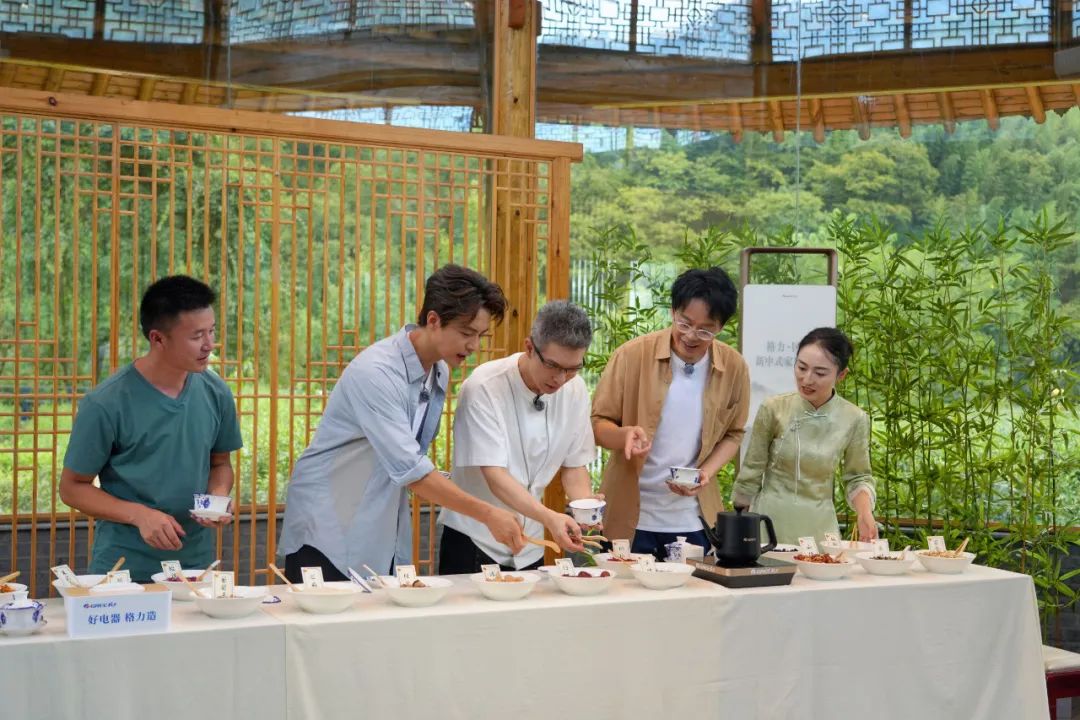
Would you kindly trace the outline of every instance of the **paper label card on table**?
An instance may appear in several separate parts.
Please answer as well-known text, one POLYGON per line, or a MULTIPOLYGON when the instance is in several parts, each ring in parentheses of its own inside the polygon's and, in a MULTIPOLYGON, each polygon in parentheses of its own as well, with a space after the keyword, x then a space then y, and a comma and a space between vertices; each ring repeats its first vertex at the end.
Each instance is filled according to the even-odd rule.
POLYGON ((119 570, 117 571, 111 571, 107 573, 105 584, 109 584, 130 583, 131 581, 130 570, 119 570))
POLYGON ((319 588, 324 586, 324 581, 322 568, 317 565, 312 567, 302 567, 301 570, 304 586, 310 588, 319 588))
POLYGON ((886 539, 878 539, 874 541, 874 553, 889 553, 889 541, 886 539))
POLYGON ((399 586, 404 587, 412 584, 416 581, 417 577, 415 566, 411 565, 402 565, 395 568, 395 574, 399 584, 399 586))
POLYGON ((612 547, 613 557, 619 559, 626 559, 630 557, 630 541, 627 539, 617 539, 612 541, 612 547))
POLYGON ((501 569, 499 565, 495 564, 485 564, 481 566, 481 571, 483 574, 484 581, 498 581, 501 577, 501 569))
POLYGON ((832 532, 825 532, 823 539, 824 544, 839 546, 841 541, 838 533, 832 532))
POLYGON ((68 565, 63 564, 51 568, 51 570, 58 579, 66 585, 73 587, 78 587, 80 584, 77 577, 68 565))
POLYGON ((639 558, 638 563, 640 565, 640 569, 646 571, 654 571, 656 567, 656 561, 654 556, 650 554, 644 554, 639 558))
POLYGON ((216 571, 211 571, 211 585, 214 598, 228 598, 233 596, 235 577, 233 571, 216 571))
POLYGON ((946 544, 943 536, 927 536, 927 546, 929 551, 934 552, 942 552, 946 551, 946 544))
POLYGON ((162 570, 166 578, 178 577, 182 576, 182 567, 180 561, 176 560, 168 560, 166 561, 161 561, 162 570))
POLYGON ((559 558, 555 560, 555 569, 558 574, 572 574, 574 571, 573 561, 569 558, 559 558))
POLYGON ((818 554, 819 550, 815 539, 812 535, 798 538, 798 544, 801 554, 818 554))

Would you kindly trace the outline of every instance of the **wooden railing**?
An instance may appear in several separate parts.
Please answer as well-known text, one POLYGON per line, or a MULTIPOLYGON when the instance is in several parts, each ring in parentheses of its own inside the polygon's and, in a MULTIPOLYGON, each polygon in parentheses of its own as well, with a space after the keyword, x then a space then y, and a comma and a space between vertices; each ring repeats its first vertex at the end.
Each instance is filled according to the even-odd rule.
MULTIPOLYGON (((62 562, 84 569, 86 540, 73 532, 62 548, 54 542, 58 525, 75 527, 75 514, 60 503, 57 484, 78 399, 108 375, 146 350, 136 319, 142 289, 159 276, 182 271, 204 279, 218 291, 218 342, 214 368, 230 384, 236 399, 246 447, 234 456, 236 505, 247 519, 264 507, 270 524, 266 549, 239 567, 241 546, 255 538, 239 538, 240 517, 233 526, 230 563, 244 581, 253 581, 275 554, 276 516, 292 464, 310 439, 336 377, 359 350, 414 320, 427 274, 448 261, 477 268, 502 284, 512 305, 509 317, 470 365, 519 350, 539 300, 564 295, 569 263, 569 167, 582 156, 580 145, 412 129, 8 89, 0 99, 0 518, 0 526, 32 520, 28 554, 13 533, 9 564, 26 555, 25 575, 62 562)), ((433 454, 439 466, 448 467, 455 391, 468 368, 456 375, 433 454)))

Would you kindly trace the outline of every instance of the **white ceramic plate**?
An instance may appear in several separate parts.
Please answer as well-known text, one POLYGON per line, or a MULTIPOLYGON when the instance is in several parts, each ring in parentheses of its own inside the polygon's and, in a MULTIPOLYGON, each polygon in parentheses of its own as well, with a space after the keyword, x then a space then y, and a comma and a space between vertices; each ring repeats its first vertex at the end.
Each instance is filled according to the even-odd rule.
POLYGON ((357 596, 363 592, 360 587, 350 581, 326 582, 324 588, 305 588, 298 592, 294 592, 291 588, 287 588, 287 595, 305 611, 314 614, 329 614, 342 612, 350 608, 355 601, 357 596))
POLYGON ((600 577, 601 568, 575 568, 575 573, 586 572, 592 577, 586 578, 571 576, 564 576, 552 571, 549 575, 559 589, 568 595, 583 596, 596 595, 608 591, 616 576, 612 573, 605 577, 600 577))
POLYGON ((819 563, 796 560, 799 572, 811 579, 820 580, 837 580, 847 576, 856 565, 856 560, 846 558, 839 563, 819 563))
POLYGON ((637 564, 631 566, 632 575, 644 587, 655 590, 665 590, 680 587, 686 584, 695 569, 690 565, 682 563, 671 563, 665 562, 655 564, 654 569, 650 571, 644 570, 637 564))
POLYGON ((208 521, 215 521, 227 518, 232 518, 231 513, 209 510, 199 509, 199 510, 190 510, 192 516, 208 521))
POLYGON ((897 559, 890 560, 872 559, 882 553, 870 552, 856 553, 856 561, 870 574, 890 576, 901 575, 907 572, 916 560, 915 554, 909 552, 901 559, 899 553, 893 554, 897 559))
MULTIPOLYGON (((88 588, 105 579, 106 575, 77 575, 77 579, 84 587, 88 588)), ((59 579, 54 579, 52 582, 53 587, 55 587, 62 597, 66 597, 69 586, 64 583, 59 579)))
POLYGON ((925 554, 930 551, 924 550, 916 551, 916 555, 921 565, 928 571, 932 573, 947 574, 958 574, 964 572, 971 564, 976 557, 975 553, 965 552, 956 558, 942 557, 930 557, 925 554))
POLYGON ((446 578, 433 576, 421 576, 417 578, 428 587, 418 588, 399 588, 396 578, 383 576, 382 580, 385 585, 384 590, 395 604, 407 607, 424 607, 433 605, 439 602, 448 592, 453 583, 446 578))
POLYGON ((631 561, 627 562, 619 561, 614 561, 612 553, 600 553, 593 556, 598 567, 609 571, 621 578, 632 579, 634 575, 631 570, 631 566, 637 563, 644 554, 631 553, 631 561))
MULTIPOLYGON (((172 593, 172 597, 174 601, 192 601, 191 591, 186 583, 176 580, 167 580, 164 572, 160 572, 152 575, 151 580, 156 583, 162 584, 170 589, 172 593)), ((198 589, 207 588, 211 586, 209 579, 197 582, 195 578, 202 574, 203 570, 195 569, 183 569, 182 573, 189 581, 193 585, 198 589)))
POLYGON ((473 583, 487 599, 501 601, 509 601, 522 599, 529 595, 541 579, 541 575, 533 572, 523 571, 515 571, 513 572, 503 572, 503 576, 510 575, 523 578, 523 582, 489 582, 484 579, 483 573, 476 573, 469 576, 473 583))
POLYGON ((252 614, 262 602, 267 592, 266 586, 234 586, 233 591, 237 597, 229 598, 210 598, 194 594, 193 599, 198 609, 210 617, 225 619, 239 618, 252 614))
POLYGON ((12 592, 0 593, 0 605, 2 605, 13 601, 15 592, 20 592, 25 591, 28 589, 26 585, 14 582, 10 582, 5 584, 13 588, 12 592))
POLYGON ((762 557, 790 562, 794 562, 794 555, 798 554, 799 549, 797 545, 778 544, 773 550, 762 553, 762 557))

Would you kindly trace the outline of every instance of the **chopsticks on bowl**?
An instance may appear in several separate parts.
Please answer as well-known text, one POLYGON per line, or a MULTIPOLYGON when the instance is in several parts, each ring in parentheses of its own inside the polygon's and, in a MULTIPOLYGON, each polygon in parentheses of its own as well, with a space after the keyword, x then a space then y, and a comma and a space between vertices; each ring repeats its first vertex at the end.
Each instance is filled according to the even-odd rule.
POLYGON ((287 578, 281 570, 272 563, 267 566, 281 579, 287 584, 292 592, 297 593, 302 592, 301 588, 299 588, 287 578))
POLYGON ((208 573, 210 572, 221 563, 221 559, 217 559, 209 565, 207 567, 196 579, 195 582, 202 582, 208 573))
POLYGON ((367 571, 373 575, 380 586, 384 588, 388 588, 390 586, 384 581, 383 581, 381 576, 371 568, 365 564, 361 566, 367 571))
POLYGON ((187 586, 190 592, 194 597, 198 597, 202 598, 206 597, 199 591, 199 588, 186 578, 182 571, 179 573, 179 577, 183 583, 187 586))

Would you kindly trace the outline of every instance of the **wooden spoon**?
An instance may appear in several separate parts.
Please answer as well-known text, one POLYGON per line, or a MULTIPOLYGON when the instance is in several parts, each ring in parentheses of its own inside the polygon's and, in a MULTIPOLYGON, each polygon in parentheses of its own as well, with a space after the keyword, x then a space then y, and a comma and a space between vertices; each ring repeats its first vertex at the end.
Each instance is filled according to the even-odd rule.
POLYGON ((952 556, 955 558, 960 556, 963 552, 968 544, 970 538, 965 538, 960 547, 953 551, 952 556))
POLYGON ((219 558, 212 563, 197 577, 195 582, 202 582, 208 573, 210 572, 222 562, 219 558))
POLYGON ((268 566, 275 574, 287 584, 292 592, 297 593, 302 592, 302 589, 298 587, 287 578, 281 570, 272 563, 268 566))
POLYGON ((182 582, 187 586, 193 597, 206 598, 193 583, 187 579, 187 577, 181 572, 179 576, 182 582))
POLYGON ((91 587, 99 585, 104 583, 108 580, 109 574, 114 573, 121 568, 125 561, 125 557, 121 556, 116 562, 112 568, 106 573, 104 577, 92 586, 91 587))
POLYGON ((545 547, 550 549, 557 554, 561 554, 563 551, 557 544, 551 541, 538 539, 533 537, 525 536, 526 541, 532 544, 545 547))
POLYGON ((21 571, 14 571, 0 578, 0 585, 5 584, 13 580, 18 577, 21 573, 21 571))

